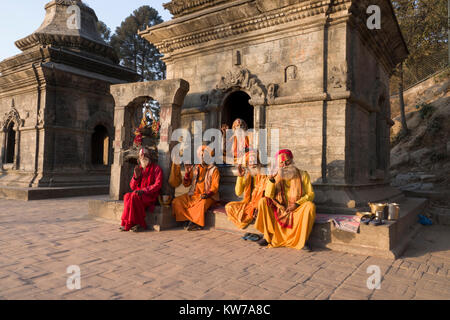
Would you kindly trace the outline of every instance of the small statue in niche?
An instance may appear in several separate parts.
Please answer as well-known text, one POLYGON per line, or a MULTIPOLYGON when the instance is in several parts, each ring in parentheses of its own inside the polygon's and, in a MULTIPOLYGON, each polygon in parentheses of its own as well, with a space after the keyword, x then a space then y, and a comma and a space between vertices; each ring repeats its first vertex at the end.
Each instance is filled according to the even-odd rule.
POLYGON ((137 164, 139 150, 143 147, 147 148, 152 156, 152 161, 156 161, 158 153, 157 146, 159 142, 160 122, 156 120, 154 116, 152 111, 147 107, 145 107, 140 125, 136 129, 133 134, 134 134, 133 146, 129 149, 124 152, 125 160, 133 164, 137 164))
POLYGON ((292 81, 297 79, 298 74, 297 67, 293 65, 286 67, 285 76, 286 82, 292 81))

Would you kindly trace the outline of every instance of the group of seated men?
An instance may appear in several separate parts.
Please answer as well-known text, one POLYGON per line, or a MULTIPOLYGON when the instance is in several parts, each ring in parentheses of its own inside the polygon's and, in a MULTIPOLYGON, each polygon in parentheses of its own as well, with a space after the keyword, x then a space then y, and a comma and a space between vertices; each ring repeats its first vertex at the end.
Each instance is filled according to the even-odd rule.
MULTIPOLYGON (((281 150, 276 155, 276 168, 268 175, 261 174, 261 166, 256 152, 248 151, 245 155, 245 163, 238 166, 238 175, 235 190, 237 196, 243 196, 243 201, 228 203, 225 208, 229 220, 233 222, 239 229, 246 229, 254 220, 256 229, 264 235, 258 242, 261 246, 276 247, 288 247, 297 249, 312 250, 307 241, 312 231, 316 215, 316 209, 314 203, 314 193, 309 174, 299 169, 294 165, 292 152, 288 150, 281 150)), ((204 156, 206 151, 212 156, 211 150, 205 146, 201 146, 197 151, 198 159, 201 159, 201 164, 193 165, 185 165, 185 176, 181 177, 181 165, 173 164, 168 184, 175 188, 182 184, 190 188, 188 193, 174 199, 172 203, 172 211, 177 222, 185 222, 187 231, 203 230, 205 223, 205 216, 210 208, 216 205, 219 200, 219 192, 220 174, 218 168, 213 164, 206 164, 204 156)), ((140 165, 136 166, 130 185, 133 192, 125 195, 122 219, 121 230, 138 232, 147 229, 145 220, 147 208, 153 209, 158 198, 163 178, 162 170, 157 164, 152 162, 150 154, 143 148, 139 154, 139 161, 140 165)))

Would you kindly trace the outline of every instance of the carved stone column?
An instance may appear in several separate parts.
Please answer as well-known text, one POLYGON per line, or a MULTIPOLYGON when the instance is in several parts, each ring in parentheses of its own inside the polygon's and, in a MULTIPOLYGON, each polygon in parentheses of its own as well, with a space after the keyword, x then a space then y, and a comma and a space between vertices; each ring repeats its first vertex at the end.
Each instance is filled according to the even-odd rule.
POLYGON ((3 167, 3 162, 5 154, 6 142, 6 135, 4 131, 2 129, 0 132, 0 144, 1 142, 0 149, 0 168, 2 171, 3 167))
POLYGON ((20 139, 21 133, 19 125, 18 124, 16 128, 13 129, 16 131, 16 139, 14 148, 15 148, 14 160, 14 164, 13 168, 16 170, 19 170, 20 168, 20 139))
POLYGON ((161 192, 162 195, 166 195, 173 196, 175 192, 173 188, 169 186, 168 182, 172 163, 171 158, 171 152, 178 142, 170 142, 173 131, 181 126, 181 106, 176 104, 167 104, 161 105, 160 121, 161 125, 160 134, 160 141, 158 147, 158 165, 162 168, 164 176, 164 182, 161 192))
POLYGON ((258 105, 254 106, 254 125, 255 129, 262 129, 266 128, 266 105, 264 104, 260 104, 262 105, 258 105))
POLYGON ((131 113, 127 111, 125 106, 120 106, 115 108, 115 139, 113 144, 114 154, 113 164, 111 169, 110 192, 110 196, 112 200, 122 200, 124 195, 128 189, 128 177, 133 167, 128 162, 124 162, 123 155, 123 150, 128 149, 126 138, 131 135, 131 126, 126 124, 131 123, 131 113))

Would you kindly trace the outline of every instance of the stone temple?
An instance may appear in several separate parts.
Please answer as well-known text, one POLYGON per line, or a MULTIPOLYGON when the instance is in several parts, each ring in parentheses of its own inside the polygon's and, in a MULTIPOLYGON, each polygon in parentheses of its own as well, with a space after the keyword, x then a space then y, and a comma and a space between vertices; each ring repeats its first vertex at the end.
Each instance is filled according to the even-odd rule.
POLYGON ((112 161, 112 143, 114 136, 114 101, 110 93, 110 85, 138 81, 136 73, 118 65, 118 58, 112 48, 102 40, 96 26, 98 20, 95 12, 80 1, 50 1, 45 7, 46 13, 44 21, 38 30, 23 39, 17 41, 16 46, 23 52, 0 63, 0 196, 27 199, 98 193, 107 193, 112 161), (76 13, 68 9, 72 5, 77 5, 80 10, 78 25, 70 26, 78 21, 70 21, 71 16, 76 13))
MULTIPOLYGON (((153 44, 164 54, 164 60, 167 65, 167 79, 182 78, 190 83, 190 91, 182 105, 181 127, 191 129, 194 120, 203 120, 203 129, 220 128, 222 124, 230 124, 237 118, 245 119, 251 129, 280 129, 280 148, 288 148, 293 151, 296 164, 310 174, 317 192, 316 202, 322 212, 343 212, 349 208, 367 206, 368 200, 379 201, 397 196, 399 192, 389 188, 389 139, 391 126, 389 80, 395 66, 404 60, 408 53, 391 4, 389 0, 307 0, 174 0, 164 5, 175 16, 172 20, 147 29, 139 34, 153 44), (367 26, 369 5, 378 5, 381 10, 381 30, 370 30, 367 26)), ((223 185, 222 199, 233 199, 234 178, 231 170, 222 170, 223 185)))
MULTIPOLYGON (((368 210, 368 202, 398 202, 401 208, 401 218, 379 227, 361 225, 357 234, 336 229, 332 222, 316 223, 311 241, 335 250, 394 258, 401 253, 416 230, 417 215, 426 204, 425 200, 408 198, 390 186, 389 167, 389 138, 391 125, 389 79, 395 67, 407 57, 408 51, 389 0, 175 0, 165 4, 175 18, 138 33, 159 49, 167 66, 167 80, 151 82, 137 82, 136 74, 120 66, 111 48, 102 42, 95 27, 96 14, 79 0, 58 0, 46 5, 47 14, 42 26, 30 36, 16 43, 23 53, 0 63, 0 88, 1 160, 0 185, 11 187, 69 188, 86 191, 93 187, 110 183, 110 199, 89 202, 89 213, 94 216, 118 220, 123 210, 123 195, 128 192, 133 166, 125 157, 133 142, 135 124, 142 116, 142 105, 151 98, 159 102, 161 109, 161 126, 157 160, 165 174, 160 206, 148 217, 148 224, 159 230, 176 226, 169 203, 164 200, 184 192, 183 188, 174 190, 167 184, 171 163, 171 152, 177 142, 170 141, 173 130, 180 128, 192 130, 194 121, 202 121, 203 130, 229 125, 237 118, 243 118, 254 130, 279 129, 279 147, 292 149, 297 167, 309 171, 314 184, 318 214, 350 214, 368 210), (81 27, 73 29, 68 27, 68 7, 75 4, 81 8, 81 27), (380 9, 381 29, 369 29, 368 19, 380 9)), ((221 166, 221 195, 223 202, 234 200, 235 171, 232 166, 221 166)), ((207 218, 207 224, 218 229, 236 230, 217 207, 207 218)), ((247 231, 254 232, 252 225, 247 231)))

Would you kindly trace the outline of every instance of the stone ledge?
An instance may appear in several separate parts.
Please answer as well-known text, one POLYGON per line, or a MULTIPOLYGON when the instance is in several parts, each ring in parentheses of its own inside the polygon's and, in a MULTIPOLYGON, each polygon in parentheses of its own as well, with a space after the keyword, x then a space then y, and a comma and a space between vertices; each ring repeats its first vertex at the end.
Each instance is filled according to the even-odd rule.
MULTIPOLYGON (((399 221, 391 221, 379 227, 361 225, 360 233, 356 234, 342 231, 335 228, 333 222, 321 224, 315 223, 310 241, 314 246, 344 252, 369 256, 374 256, 391 259, 396 259, 404 252, 412 238, 421 227, 417 222, 417 216, 426 206, 428 200, 420 199, 405 198, 400 204, 401 208, 401 215, 399 221)), ((223 206, 211 209, 205 218, 205 228, 242 234, 247 232, 261 234, 252 224, 243 230, 239 230, 227 217, 223 206)), ((89 202, 89 217, 105 219, 119 223, 123 209, 123 201, 112 201, 94 200, 89 202)), ((179 226, 172 215, 170 207, 161 207, 157 206, 154 213, 147 212, 146 221, 150 228, 156 231, 161 231, 175 228, 179 226)))
MULTIPOLYGON (((417 215, 423 211, 428 201, 424 199, 418 199, 406 198, 400 202, 401 210, 401 215, 399 221, 389 221, 384 225, 376 227, 362 224, 360 228, 360 233, 355 234, 337 229, 332 222, 321 224, 315 223, 310 240, 314 246, 348 253, 379 257, 391 259, 397 259, 405 250, 409 242, 421 226, 417 222, 417 215)), ((255 229, 254 224, 243 230, 237 229, 232 222, 228 220, 225 211, 223 207, 218 207, 210 211, 214 214, 209 214, 206 218, 206 225, 222 231, 230 231, 238 233, 245 233, 247 232, 259 234, 261 233, 255 229)))
MULTIPOLYGON (((89 218, 106 220, 117 223, 120 223, 124 205, 123 201, 107 200, 91 200, 88 204, 88 214, 89 218)), ((149 228, 158 232, 174 228, 179 226, 172 215, 172 211, 171 207, 166 207, 156 206, 154 212, 146 211, 146 222, 149 228)))
POLYGON ((36 188, 28 188, 12 187, 0 186, 0 198, 7 199, 22 200, 26 201, 50 199, 62 198, 77 197, 97 195, 105 195, 109 193, 109 185, 101 185, 99 186, 91 186, 69 187, 36 188))

